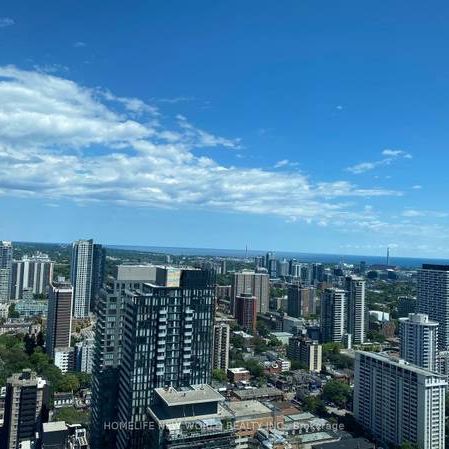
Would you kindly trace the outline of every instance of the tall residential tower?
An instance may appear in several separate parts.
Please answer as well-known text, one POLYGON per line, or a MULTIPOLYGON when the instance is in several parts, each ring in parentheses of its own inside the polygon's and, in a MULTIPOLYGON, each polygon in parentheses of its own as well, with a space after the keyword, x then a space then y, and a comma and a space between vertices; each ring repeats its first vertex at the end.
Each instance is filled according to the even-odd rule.
POLYGON ((233 313, 235 310, 235 303, 236 297, 243 293, 246 294, 251 294, 255 296, 257 300, 256 307, 256 313, 266 313, 269 309, 269 275, 265 273, 257 273, 249 271, 244 271, 239 273, 235 273, 232 280, 231 299, 231 305, 233 313))
POLYGON ((321 297, 321 338, 322 342, 341 342, 345 333, 346 309, 346 294, 344 290, 333 288, 326 288, 321 297))
POLYGON ((353 410, 355 418, 363 427, 369 431, 382 446, 386 445, 399 446, 403 443, 408 442, 415 445, 421 449, 445 449, 445 398, 447 382, 444 376, 423 369, 394 358, 379 353, 356 352, 355 365, 353 410))
POLYGON ((351 336, 352 342, 356 344, 361 344, 365 342, 367 329, 367 311, 365 299, 365 280, 361 278, 353 276, 348 276, 346 279, 347 305, 347 331, 351 336))
POLYGON ((424 264, 422 268, 418 272, 417 297, 417 312, 428 315, 429 319, 439 323, 438 338, 438 345, 439 349, 444 351, 449 349, 449 265, 442 265, 424 264))
POLYGON ((437 371, 438 333, 438 323, 434 321, 429 320, 428 316, 424 314, 416 314, 411 313, 407 318, 399 318, 400 353, 400 357, 406 361, 430 371, 437 371))
POLYGON ((86 318, 93 309, 96 298, 103 282, 105 263, 105 253, 101 245, 94 244, 92 239, 88 240, 79 240, 73 243, 71 265, 71 281, 73 288, 73 314, 75 318, 86 318))
POLYGON ((11 241, 0 241, 0 302, 9 302, 11 296, 12 282, 12 271, 13 251, 13 247, 11 241))
POLYGON ((70 347, 72 318, 72 306, 73 292, 72 287, 69 283, 53 282, 50 287, 49 292, 46 342, 46 351, 50 358, 55 358, 55 353, 57 348, 66 348, 70 347))
MULTIPOLYGON (((144 282, 117 282, 114 293, 110 294, 107 303, 110 310, 103 310, 102 314, 108 315, 99 319, 101 325, 96 336, 104 338, 96 338, 96 352, 94 363, 94 379, 92 413, 97 419, 97 424, 101 424, 101 405, 96 401, 101 399, 101 391, 96 392, 96 384, 98 380, 97 363, 106 362, 107 352, 103 355, 102 346, 107 331, 116 328, 117 323, 106 319, 113 316, 113 303, 112 298, 116 298, 120 319, 118 324, 120 343, 118 366, 119 372, 118 399, 118 422, 135 424, 134 430, 129 428, 120 430, 117 436, 117 448, 122 449, 131 449, 144 448, 145 433, 138 429, 139 423, 146 422, 148 409, 153 400, 155 388, 176 387, 184 387, 211 382, 214 314, 214 287, 215 281, 213 272, 200 270, 157 267, 146 272, 153 278, 144 282), (105 327, 101 324, 106 317, 105 327)), ((114 357, 115 347, 111 353, 114 357)))

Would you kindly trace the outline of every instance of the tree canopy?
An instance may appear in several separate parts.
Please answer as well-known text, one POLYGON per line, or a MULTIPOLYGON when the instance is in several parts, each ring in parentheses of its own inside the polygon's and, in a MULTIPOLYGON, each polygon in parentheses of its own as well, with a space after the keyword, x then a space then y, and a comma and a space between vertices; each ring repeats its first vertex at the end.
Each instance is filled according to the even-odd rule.
POLYGON ((322 396, 324 400, 335 403, 339 407, 345 408, 349 400, 351 399, 352 393, 350 386, 348 384, 341 382, 337 380, 328 381, 324 387, 322 396))

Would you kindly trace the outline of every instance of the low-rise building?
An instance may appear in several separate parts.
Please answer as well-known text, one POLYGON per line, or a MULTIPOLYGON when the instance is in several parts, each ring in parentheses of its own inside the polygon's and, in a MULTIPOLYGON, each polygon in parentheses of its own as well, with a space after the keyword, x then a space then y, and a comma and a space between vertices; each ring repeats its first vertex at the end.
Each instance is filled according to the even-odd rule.
POLYGON ((317 444, 312 446, 313 449, 374 449, 376 448, 375 444, 369 441, 364 438, 350 438, 334 442, 322 443, 317 444))
POLYGON ((228 368, 227 373, 228 378, 230 382, 235 383, 241 382, 248 381, 250 380, 251 376, 250 372, 246 369, 242 367, 238 367, 236 368, 228 368))
POLYGON ((276 428, 282 424, 282 418, 272 413, 270 409, 259 401, 255 400, 247 400, 243 401, 232 401, 227 404, 233 415, 235 421, 236 449, 244 449, 253 448, 256 443, 255 437, 258 430, 263 429, 269 429, 276 428))
POLYGON ((68 439, 69 435, 67 426, 64 421, 56 421, 52 422, 44 423, 43 425, 41 442, 42 446, 42 449, 67 449, 68 439))
POLYGON ((208 385, 199 385, 188 388, 175 389, 171 388, 155 388, 155 401, 148 411, 150 422, 147 441, 149 446, 154 449, 226 449, 234 447, 234 434, 233 417, 229 410, 223 406, 225 398, 208 385))
POLYGON ((284 399, 284 393, 280 390, 276 388, 272 387, 260 387, 262 388, 257 388, 234 390, 232 391, 231 395, 241 401, 254 400, 280 400, 284 399))
POLYGON ((276 429, 259 429, 256 434, 255 439, 258 445, 256 447, 259 449, 291 449, 292 445, 288 442, 284 434, 280 431, 276 429))
POLYGON ((48 309, 48 302, 43 300, 36 300, 32 299, 30 300, 22 300, 17 302, 15 306, 15 311, 18 312, 21 317, 26 318, 31 318, 37 316, 46 317, 48 309))
POLYGON ((289 338, 293 337, 293 334, 288 332, 272 332, 271 335, 272 336, 278 339, 284 345, 288 345, 289 339, 289 338))
POLYGON ((67 407, 72 407, 74 404, 74 400, 73 393, 69 392, 55 392, 54 395, 54 407, 55 409, 67 407))

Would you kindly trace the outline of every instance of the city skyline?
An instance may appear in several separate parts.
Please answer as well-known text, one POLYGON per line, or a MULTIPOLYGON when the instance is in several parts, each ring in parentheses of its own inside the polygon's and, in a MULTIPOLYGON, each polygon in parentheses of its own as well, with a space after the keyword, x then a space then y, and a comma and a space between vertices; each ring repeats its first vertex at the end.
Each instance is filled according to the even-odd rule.
POLYGON ((449 211, 444 205, 444 145, 448 134, 441 118, 448 114, 443 93, 448 89, 447 64, 438 49, 449 33, 441 20, 423 22, 425 40, 417 39, 414 27, 424 14, 423 5, 400 2, 362 7, 352 0, 340 6, 288 3, 283 7, 252 2, 213 5, 200 1, 186 7, 180 3, 177 15, 161 2, 128 8, 113 0, 107 10, 49 2, 45 8, 26 8, 7 1, 0 17, 0 146, 0 207, 10 213, 0 227, 2 238, 13 240, 72 241, 84 234, 108 244, 225 248, 248 247, 336 254, 381 254, 388 245, 398 256, 449 257, 449 211), (27 215, 44 215, 31 229, 24 229, 27 215), (77 19, 84 18, 82 30, 77 19))
POLYGON ((343 449, 449 449, 449 218, 446 144, 449 140, 449 59, 445 57, 449 34, 449 4, 396 0, 384 2, 288 0, 282 1, 89 1, 49 0, 40 3, 3 0, 0 10, 0 212, 0 424, 0 447, 12 449, 343 449))

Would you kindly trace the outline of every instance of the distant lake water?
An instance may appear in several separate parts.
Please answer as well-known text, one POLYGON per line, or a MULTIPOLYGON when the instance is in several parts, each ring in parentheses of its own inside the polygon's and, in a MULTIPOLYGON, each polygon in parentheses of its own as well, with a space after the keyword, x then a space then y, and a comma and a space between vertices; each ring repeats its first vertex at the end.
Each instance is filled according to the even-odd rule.
MULTIPOLYGON (((248 250, 247 254, 245 250, 229 249, 197 248, 162 247, 154 246, 138 246, 108 245, 106 246, 112 249, 117 249, 143 252, 167 254, 179 256, 200 256, 244 258, 246 253, 249 258, 266 254, 267 251, 259 250, 248 250)), ((386 264, 386 256, 370 256, 335 254, 321 254, 279 251, 275 251, 276 257, 289 259, 294 258, 301 262, 334 263, 338 263, 342 262, 350 264, 358 264, 364 260, 368 265, 379 264, 386 264)), ((449 260, 445 259, 435 259, 417 258, 395 257, 390 254, 390 265, 395 265, 406 268, 414 268, 419 267, 424 263, 445 264, 449 264, 449 260)))

